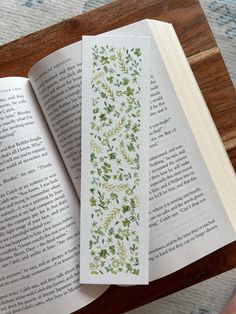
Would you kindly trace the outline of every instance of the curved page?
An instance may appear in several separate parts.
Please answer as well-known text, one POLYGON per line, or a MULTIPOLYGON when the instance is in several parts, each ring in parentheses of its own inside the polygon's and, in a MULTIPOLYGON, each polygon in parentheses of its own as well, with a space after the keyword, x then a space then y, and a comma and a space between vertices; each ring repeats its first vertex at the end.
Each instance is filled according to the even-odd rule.
POLYGON ((31 70, 29 74, 29 78, 44 115, 57 146, 59 150, 65 165, 78 195, 80 195, 80 180, 81 164, 80 160, 81 150, 81 93, 82 89, 81 48, 81 43, 79 42, 59 50, 46 57, 37 63, 31 70))
POLYGON ((104 286, 81 287, 79 275, 79 255, 80 251, 79 236, 79 201, 61 159, 30 86, 29 80, 22 78, 8 78, 0 80, 0 235, 0 312, 4 314, 17 313, 59 313, 63 314, 72 312, 84 306, 92 301, 108 288, 104 286))

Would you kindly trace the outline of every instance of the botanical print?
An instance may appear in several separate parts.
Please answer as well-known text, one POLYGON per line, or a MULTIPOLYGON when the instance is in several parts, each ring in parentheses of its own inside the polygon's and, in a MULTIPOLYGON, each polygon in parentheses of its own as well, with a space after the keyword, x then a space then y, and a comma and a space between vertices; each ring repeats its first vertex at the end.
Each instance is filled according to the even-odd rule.
POLYGON ((140 149, 139 137, 141 108, 139 98, 141 90, 140 83, 142 55, 141 49, 135 47, 131 49, 123 48, 115 48, 109 45, 100 46, 94 44, 92 52, 93 61, 92 68, 92 118, 90 126, 90 143, 91 187, 90 192, 91 226, 89 244, 90 260, 89 267, 91 275, 125 273, 137 276, 140 271, 138 227, 140 223, 140 217, 139 198, 136 193, 140 183, 140 163, 139 159, 140 149))

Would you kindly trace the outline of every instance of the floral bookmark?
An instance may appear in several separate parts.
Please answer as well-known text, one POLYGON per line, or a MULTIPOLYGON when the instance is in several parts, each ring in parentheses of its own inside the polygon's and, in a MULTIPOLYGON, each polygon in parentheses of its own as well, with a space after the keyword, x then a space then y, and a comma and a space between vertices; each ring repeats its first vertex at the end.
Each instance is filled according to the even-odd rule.
POLYGON ((81 283, 110 284, 148 284, 149 212, 148 208, 149 178, 149 123, 150 79, 150 37, 122 37, 84 36, 82 47, 82 71, 83 75, 82 92, 82 148, 81 213, 81 283))

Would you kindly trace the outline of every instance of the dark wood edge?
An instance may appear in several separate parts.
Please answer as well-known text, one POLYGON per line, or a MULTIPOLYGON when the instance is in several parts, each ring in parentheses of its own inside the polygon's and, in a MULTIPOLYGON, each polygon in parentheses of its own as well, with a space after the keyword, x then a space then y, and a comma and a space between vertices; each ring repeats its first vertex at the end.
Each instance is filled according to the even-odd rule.
POLYGON ((161 298, 172 293, 179 291, 190 286, 234 268, 235 266, 235 261, 236 241, 230 244, 179 270, 178 271, 160 279, 156 280, 145 286, 124 287, 112 286, 100 297, 90 304, 75 313, 82 314, 82 313, 91 314, 97 313, 108 314, 115 314, 124 313, 127 311, 143 305, 161 298))
POLYGON ((76 17, 72 18, 29 35, 7 44, 0 47, 0 77, 9 76, 27 76, 29 69, 39 60, 58 49, 80 40, 82 35, 87 34, 97 34, 147 18, 156 19, 173 23, 181 42, 187 56, 193 55, 216 46, 215 41, 198 0, 170 0, 166 1, 160 0, 147 0, 143 1, 137 0, 129 0, 129 2, 121 0, 117 1, 76 17), (189 27, 184 26, 189 24, 189 27))

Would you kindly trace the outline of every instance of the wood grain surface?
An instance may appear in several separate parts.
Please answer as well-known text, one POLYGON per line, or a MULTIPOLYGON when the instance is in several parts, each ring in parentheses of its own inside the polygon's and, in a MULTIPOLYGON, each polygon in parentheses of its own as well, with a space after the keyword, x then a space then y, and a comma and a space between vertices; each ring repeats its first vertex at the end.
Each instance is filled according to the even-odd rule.
MULTIPOLYGON (((171 22, 174 26, 199 85, 224 143, 235 170, 236 168, 236 94, 222 58, 198 0, 131 0, 127 1, 119 0, 110 4, 32 34, 0 47, 0 77, 11 76, 26 76, 31 66, 46 55, 64 46, 80 40, 82 35, 91 34, 98 34, 145 18, 156 19, 171 22)), ((170 275, 151 283, 147 286, 123 287, 112 286, 102 296, 86 307, 76 313, 93 313, 112 314, 124 312, 199 282, 236 267, 236 241, 186 267, 170 275)))

